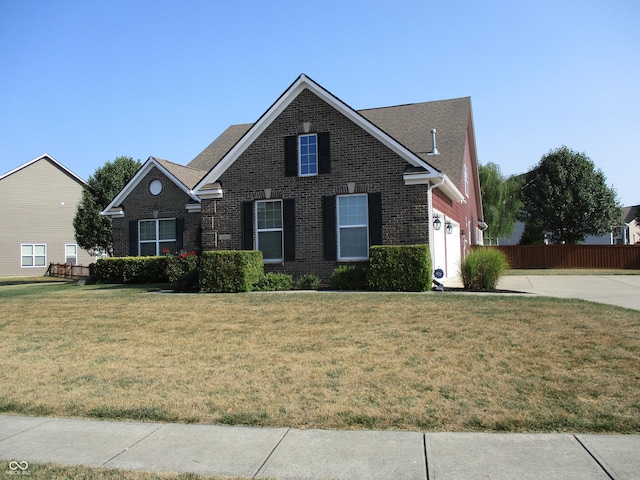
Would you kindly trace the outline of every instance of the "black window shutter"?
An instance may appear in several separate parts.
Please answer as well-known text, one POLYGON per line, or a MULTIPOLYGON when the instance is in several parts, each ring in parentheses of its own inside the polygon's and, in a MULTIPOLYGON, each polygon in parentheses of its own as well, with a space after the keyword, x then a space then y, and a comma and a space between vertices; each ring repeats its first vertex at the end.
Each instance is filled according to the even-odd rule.
POLYGON ((253 232, 254 228, 253 213, 253 202, 249 201, 244 201, 246 202, 242 202, 242 249, 247 250, 253 250, 253 232))
POLYGON ((179 253, 184 247, 184 232, 185 218, 176 218, 176 249, 179 253))
POLYGON ((129 222, 129 256, 138 256, 138 223, 135 219, 129 222))
POLYGON ((337 247, 336 224, 336 198, 333 196, 322 197, 323 223, 323 255, 325 260, 334 261, 337 259, 337 247))
POLYGON ((331 168, 330 155, 330 136, 328 132, 327 132, 317 134, 318 144, 318 170, 319 174, 326 174, 330 173, 331 168))
POLYGON ((284 239, 284 257, 285 261, 295 261, 295 199, 285 199, 283 202, 283 206, 284 210, 283 215, 284 239))
POLYGON ((368 195, 369 233, 369 241, 370 245, 383 245, 382 226, 382 195, 379 191, 378 193, 372 193, 368 195))
POLYGON ((298 140, 297 136, 286 136, 285 139, 285 176, 298 176, 298 140))

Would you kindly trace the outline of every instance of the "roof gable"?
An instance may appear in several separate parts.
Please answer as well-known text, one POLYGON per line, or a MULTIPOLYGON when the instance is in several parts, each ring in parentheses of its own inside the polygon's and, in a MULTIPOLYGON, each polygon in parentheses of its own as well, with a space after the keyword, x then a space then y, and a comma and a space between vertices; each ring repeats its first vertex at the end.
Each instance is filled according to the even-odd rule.
POLYGON ((118 208, 126 198, 130 195, 140 182, 153 168, 157 168, 170 180, 175 184, 193 200, 200 203, 200 198, 192 192, 192 188, 205 172, 186 166, 186 167, 166 160, 154 158, 152 155, 143 165, 134 176, 103 211, 102 214, 108 216, 117 215, 121 215, 121 209, 118 208))
POLYGON ((471 102, 469 97, 455 99, 427 102, 363 110, 359 111, 363 116, 386 132, 421 158, 446 174, 458 185, 462 178, 463 160, 471 114, 471 102), (432 145, 431 129, 436 129, 436 139, 438 155, 429 155, 432 145))
POLYGON ((414 153, 376 125, 302 73, 296 80, 258 120, 254 125, 244 125, 249 127, 242 137, 210 170, 195 187, 194 192, 199 195, 208 189, 207 185, 216 181, 236 160, 292 102, 305 89, 309 90, 353 122, 362 128, 404 159, 412 166, 421 168, 433 177, 442 177, 441 173, 429 163, 414 153))
POLYGON ((81 178, 63 165, 48 154, 45 153, 26 163, 0 176, 0 181, 25 169, 39 161, 47 161, 75 181, 83 186, 86 185, 86 181, 81 178))

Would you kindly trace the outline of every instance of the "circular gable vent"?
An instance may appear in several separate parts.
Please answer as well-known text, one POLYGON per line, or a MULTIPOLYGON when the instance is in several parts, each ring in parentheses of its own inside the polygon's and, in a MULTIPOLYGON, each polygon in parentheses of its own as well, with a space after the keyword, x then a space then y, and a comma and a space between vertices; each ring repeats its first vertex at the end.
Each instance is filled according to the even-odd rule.
POLYGON ((163 188, 162 182, 159 180, 155 180, 150 183, 149 188, 150 193, 155 196, 161 193, 161 192, 163 188))

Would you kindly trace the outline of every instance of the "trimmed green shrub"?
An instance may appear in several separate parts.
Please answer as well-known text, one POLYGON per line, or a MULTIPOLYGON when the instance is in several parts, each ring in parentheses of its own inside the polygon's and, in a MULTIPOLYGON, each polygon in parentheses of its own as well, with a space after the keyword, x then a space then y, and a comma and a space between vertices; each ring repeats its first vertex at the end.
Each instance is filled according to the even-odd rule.
POLYGON ((367 290, 367 266, 359 264, 357 265, 342 265, 334 269, 330 278, 329 287, 334 290, 367 290))
POLYGON ((231 293, 251 291, 254 284, 258 282, 264 274, 263 258, 261 250, 229 250, 227 251, 208 251, 203 253, 200 262, 200 274, 199 283, 201 292, 210 293, 231 293))
POLYGON ((175 292, 187 292, 198 288, 198 270, 199 258, 195 252, 181 252, 175 255, 169 255, 166 257, 167 261, 166 271, 169 282, 171 282, 172 287, 175 292))
POLYGON ((489 247, 487 248, 476 248, 471 251, 461 263, 461 273, 464 289, 483 290, 491 290, 495 289, 499 279, 509 267, 508 260, 505 254, 498 249, 489 247))
POLYGON ((321 282, 320 278, 316 275, 312 274, 306 274, 298 279, 297 284, 297 288, 303 290, 317 290, 320 286, 321 282))
POLYGON ((165 256, 152 256, 148 257, 116 257, 102 258, 97 261, 95 270, 98 280, 105 283, 164 283, 168 282, 166 270, 167 260, 165 256))
POLYGON ((253 289, 255 291, 275 291, 290 290, 293 282, 293 278, 292 275, 271 272, 266 274, 254 284, 253 289))
POLYGON ((370 246, 370 263, 368 280, 370 289, 380 291, 424 291, 430 289, 432 280, 430 251, 428 245, 423 244, 419 245, 383 246, 370 246))

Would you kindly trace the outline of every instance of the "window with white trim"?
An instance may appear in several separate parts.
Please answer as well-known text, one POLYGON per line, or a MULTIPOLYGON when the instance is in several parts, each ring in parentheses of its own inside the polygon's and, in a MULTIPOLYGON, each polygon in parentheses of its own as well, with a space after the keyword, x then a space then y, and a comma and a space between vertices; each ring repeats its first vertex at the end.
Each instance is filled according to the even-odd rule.
POLYGON ((465 194, 468 198, 469 196, 469 175, 468 168, 466 164, 464 164, 463 166, 464 182, 464 186, 465 194))
POLYGON ((32 267, 41 267, 46 266, 47 261, 46 258, 46 244, 21 244, 21 267, 27 268, 32 267))
POLYGON ((283 215, 282 200, 270 200, 266 201, 255 201, 256 227, 256 249, 263 252, 263 260, 266 262, 282 262, 284 258, 283 225, 283 215))
POLYGON ((66 244, 65 247, 65 263, 75 265, 77 265, 77 245, 75 244, 66 244))
POLYGON ((311 134, 307 135, 300 135, 298 138, 299 176, 314 176, 318 174, 318 161, 317 138, 317 134, 311 134))
POLYGON ((342 195, 337 197, 336 208, 337 212, 338 242, 338 260, 362 260, 368 258, 369 244, 368 205, 366 193, 356 195, 342 195))
POLYGON ((176 230, 176 218, 172 219, 163 219, 143 220, 139 221, 139 256, 152 256, 161 255, 164 253, 175 253, 177 249, 176 230))

